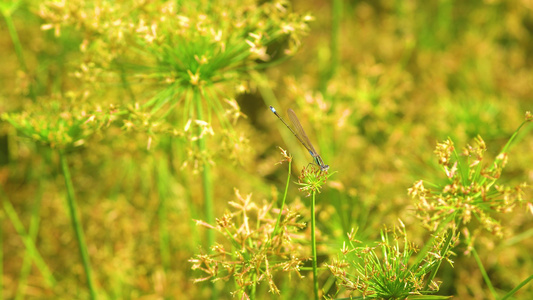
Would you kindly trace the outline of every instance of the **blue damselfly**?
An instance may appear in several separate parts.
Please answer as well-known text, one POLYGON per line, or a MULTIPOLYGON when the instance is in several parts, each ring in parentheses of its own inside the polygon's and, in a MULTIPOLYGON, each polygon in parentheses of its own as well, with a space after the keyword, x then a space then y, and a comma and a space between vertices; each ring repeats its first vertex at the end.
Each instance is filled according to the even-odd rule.
POLYGON ((330 166, 325 164, 320 156, 316 151, 313 146, 305 132, 294 111, 292 109, 288 109, 287 113, 288 113, 290 119, 293 125, 294 129, 289 126, 283 118, 279 115, 274 107, 270 106, 270 109, 284 124, 296 137, 300 142, 308 151, 313 158, 315 163, 320 167, 321 171, 327 171, 330 166))

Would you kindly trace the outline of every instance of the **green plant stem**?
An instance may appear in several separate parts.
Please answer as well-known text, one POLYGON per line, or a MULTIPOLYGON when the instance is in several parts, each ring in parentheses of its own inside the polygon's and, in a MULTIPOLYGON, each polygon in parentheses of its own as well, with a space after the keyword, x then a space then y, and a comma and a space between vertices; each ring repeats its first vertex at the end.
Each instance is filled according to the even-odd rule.
POLYGON ((494 299, 498 299, 497 294, 483 265, 474 247, 472 247, 472 254, 476 261, 483 277, 485 282, 487 285, 494 299))
MULTIPOLYGON (((202 173, 203 189, 205 212, 205 216, 207 223, 214 224, 215 220, 213 202, 213 192, 211 170, 208 160, 204 160, 202 167, 202 173)), ((203 112, 201 98, 199 90, 194 92, 196 105, 197 115, 199 120, 203 120, 203 112)), ((207 151, 206 140, 205 136, 198 139, 198 146, 200 153, 205 154, 207 151)), ((207 232, 207 239, 209 247, 213 246, 215 241, 213 229, 207 232)), ((202 129, 199 129, 199 134, 201 134, 202 129)))
POLYGON ((334 76, 337 71, 340 60, 340 24, 342 20, 343 9, 343 5, 342 0, 332 0, 332 19, 331 42, 330 48, 331 54, 331 62, 330 67, 329 76, 328 80, 334 76))
POLYGON ((170 236, 168 231, 167 210, 167 194, 169 187, 168 180, 169 176, 168 167, 166 163, 168 160, 161 158, 154 164, 156 167, 157 179, 157 184, 160 204, 158 209, 159 225, 160 247, 160 253, 164 270, 168 273, 170 266, 170 236))
POLYGON ((523 281, 517 286, 508 293, 503 297, 499 300, 505 300, 510 297, 525 285, 530 281, 533 280, 533 275, 531 275, 523 281))
POLYGON ((506 248, 521 242, 525 240, 531 239, 533 236, 533 228, 531 228, 515 236, 510 238, 499 245, 496 249, 499 250, 506 248))
POLYGON ((257 284, 257 274, 254 274, 253 277, 249 295, 248 295, 250 300, 255 300, 256 298, 257 284))
POLYGON ((457 213, 451 213, 445 220, 439 224, 438 228, 434 231, 431 237, 426 241, 425 240, 424 246, 420 250, 417 255, 415 259, 415 261, 411 266, 411 267, 410 271, 415 272, 415 267, 421 264, 427 254, 430 250, 436 238, 440 233, 443 230, 447 227, 448 227, 451 222, 455 217, 457 213))
MULTIPOLYGON (((3 226, 4 220, 4 213, 0 212, 0 226, 1 224, 0 233, 0 300, 4 300, 3 293, 3 288, 4 284, 3 279, 4 270, 3 265, 3 257, 4 259, 3 251, 4 247, 3 243, 4 237, 3 239, 4 233, 4 224, 3 226)), ((4 200, 4 196, 0 201, 1 201, 3 205, 4 200)))
POLYGON ((313 189, 312 195, 311 212, 311 234, 312 252, 313 282, 315 300, 319 299, 318 291, 319 292, 318 282, 317 261, 316 241, 315 232, 315 199, 316 193, 313 189))
MULTIPOLYGON (((42 196, 43 184, 41 184, 38 195, 35 200, 35 203, 33 203, 32 208, 29 228, 28 235, 32 242, 35 243, 39 227, 40 219, 40 212, 42 196)), ((27 279, 30 273, 32 264, 32 259, 30 251, 26 250, 23 261, 19 278, 15 300, 23 299, 24 297, 27 279)))
POLYGON ((21 43, 10 13, 3 13, 6 25, 12 41, 13 43, 14 49, 20 64, 21 68, 24 72, 28 71, 27 65, 24 58, 22 45, 21 43))
POLYGON ((127 78, 127 72, 123 64, 117 64, 119 69, 119 73, 122 85, 125 91, 128 95, 130 98, 131 103, 136 103, 136 98, 134 93, 132 90, 130 82, 127 78))
MULTIPOLYGON (((522 122, 512 135, 511 137, 504 146, 500 153, 505 153, 509 151, 509 149, 514 141, 517 137, 520 131, 523 126, 529 123, 529 121, 525 121, 523 122, 522 122)), ((493 166, 492 168, 494 168, 493 166)))
MULTIPOLYGON (((215 224, 213 197, 212 176, 209 162, 205 159, 202 166, 202 179, 203 185, 204 205, 206 222, 210 224, 215 224)), ((201 92, 198 88, 193 90, 194 100, 196 106, 197 118, 203 121, 203 113, 201 92)), ((197 143, 199 152, 203 155, 207 153, 206 139, 205 136, 199 138, 197 143)), ((215 243, 215 230, 207 230, 207 244, 210 249, 215 243)), ((214 283, 212 285, 212 299, 217 299, 217 294, 214 283)), ((201 127, 199 130, 199 137, 201 134, 201 127)))
MULTIPOLYGON (((22 44, 21 43, 12 18, 12 13, 15 8, 12 8, 13 10, 6 11, 2 11, 6 24, 9 33, 19 62, 22 70, 28 75, 28 68, 24 57, 22 44)), ((32 100, 36 102, 36 97, 34 89, 33 82, 30 82, 29 87, 29 95, 32 100)))
MULTIPOLYGON (((444 257, 447 252, 451 249, 452 245, 452 241, 455 235, 455 233, 453 229, 449 229, 448 231, 448 235, 445 242, 440 250, 439 256, 444 257)), ((428 277, 426 284, 424 288, 426 290, 428 289, 432 281, 435 277, 437 273, 440 268, 442 261, 443 260, 439 260, 432 269, 432 270, 428 277)), ((435 239, 434 237, 432 242, 432 244, 435 239)))
POLYGON ((329 81, 334 77, 337 71, 339 65, 340 59, 340 33, 343 10, 342 0, 333 0, 331 3, 331 28, 330 51, 330 62, 328 65, 328 69, 324 71, 320 84, 319 90, 325 95, 327 87, 329 81))
POLYGON ((91 299, 97 299, 97 296, 93 280, 89 257, 81 223, 78 217, 73 185, 65 153, 61 149, 59 152, 61 167, 64 176, 67 193, 67 202, 70 216, 73 228, 75 232, 82 261, 86 277, 91 299))
POLYGON ((280 208, 280 211, 278 215, 275 227, 272 234, 271 239, 271 241, 276 234, 279 229, 279 227, 281 220, 281 218, 286 200, 289 186, 290 182, 291 172, 291 165, 292 159, 288 159, 288 173, 285 190, 280 208))
POLYGON ((46 284, 50 287, 53 287, 56 283, 56 281, 40 254, 35 245, 33 241, 28 235, 25 231, 24 226, 18 216, 16 212, 11 203, 7 200, 3 198, 3 204, 4 210, 14 227, 18 234, 21 238, 26 248, 29 252, 35 264, 45 279, 46 284))

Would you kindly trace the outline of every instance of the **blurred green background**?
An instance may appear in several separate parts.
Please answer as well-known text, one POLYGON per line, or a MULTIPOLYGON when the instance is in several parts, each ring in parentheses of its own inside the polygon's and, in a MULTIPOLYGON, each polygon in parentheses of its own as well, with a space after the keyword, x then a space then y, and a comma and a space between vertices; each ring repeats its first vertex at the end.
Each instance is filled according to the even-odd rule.
MULTIPOLYGON (((38 128, 50 127, 40 139, 3 120, 0 124, 0 181, 2 188, 2 293, 4 299, 88 299, 89 291, 67 207, 65 181, 57 148, 66 154, 99 299, 209 299, 213 288, 208 282, 192 283, 201 273, 191 270, 190 258, 209 247, 209 231, 194 224, 196 219, 207 220, 205 193, 212 193, 213 216, 219 218, 230 209, 227 202, 235 200, 234 188, 259 203, 277 198, 284 190, 288 164, 275 164, 282 159, 278 145, 295 155, 288 203, 303 203, 301 214, 308 221, 307 199, 293 183, 300 169, 313 160, 267 107, 273 104, 283 117, 287 108, 294 109, 321 156, 335 173, 317 199, 319 263, 327 262, 338 254, 348 231, 357 226, 362 237, 375 241, 382 226, 396 224, 399 217, 407 225, 409 237, 419 244, 429 235, 416 218, 407 190, 416 180, 443 181, 434 153, 436 142, 451 138, 459 150, 479 135, 487 142, 489 163, 533 108, 533 6, 532 0, 488 1, 382 1, 291 1, 253 15, 259 4, 251 1, 181 3, 110 1, 83 2, 3 1, 0 28, 0 113, 21 114, 20 123, 28 122, 38 128), (186 84, 194 85, 194 74, 183 73, 180 64, 168 71, 164 59, 194 52, 198 46, 215 57, 203 40, 195 42, 203 21, 214 29, 213 36, 232 37, 235 43, 254 39, 238 30, 268 26, 296 33, 289 39, 272 35, 263 60, 260 53, 240 64, 216 69, 204 85, 214 88, 205 92, 202 118, 191 104, 195 99, 186 88, 169 89, 168 78, 190 78, 186 84), (179 53, 137 42, 130 33, 139 33, 143 22, 147 24, 146 35, 154 34, 159 44, 187 48, 179 53), (57 281, 49 285, 40 268, 28 260, 28 240, 33 240, 42 260, 57 281), (63 148, 53 134, 74 123, 81 127, 80 140, 67 140, 63 148), (187 23, 187 31, 162 41, 156 36, 172 27, 162 15, 187 23), (235 9, 248 23, 227 25, 225 11, 235 9), (284 10, 293 11, 310 26, 300 33, 284 10), (24 232, 18 230, 4 202, 10 202, 24 232), (99 125, 89 129, 84 127, 92 116, 99 125), (109 28, 122 26, 125 37, 109 28), (193 120, 211 120, 204 127, 193 120)), ((474 242, 495 289, 503 295, 532 274, 532 214, 523 207, 498 217, 504 229, 503 240, 481 231, 474 242)), ((442 283, 439 295, 453 295, 457 299, 493 299, 478 267, 462 245, 457 248, 454 268, 445 265, 437 277, 442 283)), ((533 176, 533 138, 523 129, 509 153, 509 161, 501 179, 505 184, 531 183, 533 176)), ((311 274, 303 271, 304 279, 279 277, 281 296, 268 294, 268 286, 259 286, 258 299, 310 299, 311 274)), ((230 299, 235 286, 232 280, 216 282, 219 299, 230 299)), ((516 293, 516 299, 533 299, 533 290, 529 284, 516 293)), ((320 271, 321 288, 332 288, 331 273, 320 271)), ((195 57, 189 65, 202 66, 202 57, 195 57)))

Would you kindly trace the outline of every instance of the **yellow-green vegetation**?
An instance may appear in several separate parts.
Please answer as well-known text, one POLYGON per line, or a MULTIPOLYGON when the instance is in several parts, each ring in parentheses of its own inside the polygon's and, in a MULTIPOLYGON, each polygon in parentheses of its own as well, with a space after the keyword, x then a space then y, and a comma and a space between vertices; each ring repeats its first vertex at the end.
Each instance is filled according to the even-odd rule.
POLYGON ((0 116, 0 299, 450 299, 532 299, 533 259, 533 133, 533 3, 527 0, 453 1, 250 1, 0 1, 0 116), (319 168, 297 138, 269 111, 271 105, 283 111, 293 108, 323 161, 319 168))

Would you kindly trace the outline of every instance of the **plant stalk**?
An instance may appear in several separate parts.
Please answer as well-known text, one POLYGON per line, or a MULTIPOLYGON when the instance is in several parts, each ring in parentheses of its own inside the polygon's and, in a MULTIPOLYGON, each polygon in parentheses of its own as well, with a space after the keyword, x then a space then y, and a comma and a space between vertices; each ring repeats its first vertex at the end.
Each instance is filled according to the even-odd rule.
POLYGON ((337 72, 338 67, 340 62, 340 24, 342 20, 343 10, 342 0, 332 0, 331 3, 331 27, 330 50, 330 63, 327 70, 325 70, 322 76, 323 77, 320 83, 319 89, 323 94, 326 93, 327 86, 330 80, 334 77, 337 72))
POLYGON ((317 260, 316 242, 315 231, 316 226, 315 217, 315 201, 316 191, 313 190, 312 194, 311 213, 311 233, 312 253, 313 283, 315 300, 319 300, 319 291, 318 283, 317 260))
POLYGON ((156 161, 154 165, 156 165, 156 169, 155 171, 158 179, 157 182, 160 205, 158 210, 159 224, 160 252, 162 262, 165 272, 168 272, 170 268, 170 262, 171 258, 170 249, 170 237, 168 229, 167 212, 167 199, 169 186, 168 179, 170 175, 168 171, 168 167, 166 163, 166 159, 160 158, 156 158, 156 161))
MULTIPOLYGON (((2 10, 2 14, 4 17, 7 28, 9 33, 21 68, 23 72, 29 75, 29 72, 23 52, 23 48, 17 33, 12 17, 12 11, 6 11, 2 10)), ((30 98, 35 102, 36 100, 36 96, 34 88, 34 82, 30 81, 28 88, 30 98)))
POLYGON ((501 300, 505 300, 512 296, 513 295, 530 281, 533 280, 533 275, 531 275, 514 288, 500 299, 501 300))
MULTIPOLYGON (((43 183, 40 184, 38 196, 32 206, 30 221, 28 232, 28 237, 34 244, 37 237, 39 227, 40 219, 40 212, 43 189, 43 183)), ((32 263, 32 257, 30 252, 27 248, 24 256, 19 279, 15 300, 19 300, 24 298, 27 283, 27 279, 31 271, 32 263)))
POLYGON ((82 261, 86 277, 91 299, 97 299, 97 295, 92 275, 92 270, 90 265, 90 261, 81 223, 77 213, 77 208, 75 200, 74 190, 72 181, 67 161, 66 156, 63 150, 59 151, 61 167, 64 176, 67 193, 67 200, 72 226, 75 232, 82 261))
MULTIPOLYGON (((3 264, 4 260, 4 251, 3 253, 4 245, 3 243, 4 239, 4 225, 3 227, 4 219, 4 213, 0 213, 0 224, 2 224, 1 228, 0 229, 0 276, 0 300, 4 300, 3 292, 4 280, 3 282, 4 266, 3 264)), ((8 200, 4 200, 3 197, 0 200, 1 203, 8 200)))
MULTIPOLYGON (((202 179, 203 185, 204 205, 206 222, 213 225, 215 222, 213 198, 213 189, 211 169, 208 161, 204 159, 202 166, 202 179)), ((198 120, 203 120, 203 112, 201 94, 201 90, 196 88, 193 92, 197 115, 198 120)), ((205 154, 207 151, 206 140, 205 136, 198 138, 198 149, 201 154, 205 154)), ((214 230, 207 230, 207 244, 210 249, 215 243, 214 230)), ((212 299, 217 299, 217 293, 214 282, 212 285, 212 299)), ((201 136, 202 130, 200 127, 199 130, 198 135, 201 136)))
POLYGON ((473 246, 472 248, 472 252, 471 252, 477 263, 485 282, 487 285, 494 299, 498 299, 498 295, 496 292, 484 267, 479 256, 478 256, 477 252, 473 246))
POLYGON ((35 245, 33 241, 26 232, 24 227, 14 208, 8 199, 4 199, 4 196, 2 192, 2 196, 3 207, 6 214, 10 220, 18 234, 21 238, 34 263, 39 270, 43 276, 48 287, 53 287, 56 283, 56 281, 48 267, 41 256, 35 245))
POLYGON ((276 224, 271 237, 271 241, 276 235, 278 230, 279 230, 279 226, 281 221, 281 218, 286 200, 290 181, 291 173, 291 164, 292 160, 290 158, 288 161, 288 173, 285 190, 280 208, 280 211, 277 218, 276 224))
MULTIPOLYGON (((213 203, 213 192, 211 170, 208 160, 204 160, 202 166, 202 176, 203 188, 204 200, 205 214, 206 222, 213 225, 215 221, 213 203)), ((203 111, 201 97, 201 92, 198 88, 198 90, 194 90, 194 98, 196 106, 197 116, 198 120, 203 120, 203 111)), ((205 154, 207 151, 206 140, 205 136, 198 138, 198 148, 200 153, 205 154)), ((211 247, 214 243, 215 239, 213 230, 207 231, 207 236, 208 246, 211 247)), ((200 127, 198 134, 201 135, 202 131, 200 127)))

